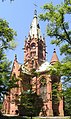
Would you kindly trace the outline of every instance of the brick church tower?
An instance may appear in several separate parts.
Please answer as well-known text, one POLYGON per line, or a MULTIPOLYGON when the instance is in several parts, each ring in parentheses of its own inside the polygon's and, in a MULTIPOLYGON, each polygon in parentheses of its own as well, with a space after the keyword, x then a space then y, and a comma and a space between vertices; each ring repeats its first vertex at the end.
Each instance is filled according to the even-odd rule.
POLYGON ((34 17, 30 27, 30 30, 28 38, 25 39, 24 54, 24 63, 28 68, 29 69, 35 68, 36 70, 46 59, 46 51, 45 38, 42 37, 41 34, 40 28, 37 17, 37 12, 35 9, 34 16, 34 17))
POLYGON ((15 115, 18 110, 18 105, 15 101, 21 93, 22 91, 22 87, 21 82, 24 78, 24 73, 28 73, 33 69, 37 70, 35 71, 41 74, 37 77, 33 77, 32 80, 33 84, 34 82, 34 86, 32 88, 33 91, 37 93, 37 95, 41 95, 41 97, 43 101, 43 106, 39 114, 39 116, 62 116, 64 115, 63 110, 63 97, 61 97, 58 104, 55 104, 53 101, 52 92, 53 88, 52 86, 55 82, 58 86, 57 89, 60 93, 62 90, 62 85, 61 87, 60 77, 53 75, 52 77, 49 73, 50 69, 50 66, 59 61, 56 53, 55 48, 50 62, 49 64, 46 60, 46 46, 45 39, 42 35, 41 37, 41 32, 40 27, 38 21, 37 12, 35 9, 34 16, 32 22, 30 26, 30 30, 29 33, 28 38, 25 38, 24 48, 24 64, 20 65, 17 60, 17 56, 15 56, 15 58, 12 69, 11 77, 14 76, 14 77, 19 79, 20 80, 16 83, 20 86, 19 87, 11 89, 7 96, 6 95, 3 104, 3 109, 6 114, 8 114, 15 115), (25 68, 26 66, 26 70, 25 68), (22 77, 21 75, 22 73, 22 77))

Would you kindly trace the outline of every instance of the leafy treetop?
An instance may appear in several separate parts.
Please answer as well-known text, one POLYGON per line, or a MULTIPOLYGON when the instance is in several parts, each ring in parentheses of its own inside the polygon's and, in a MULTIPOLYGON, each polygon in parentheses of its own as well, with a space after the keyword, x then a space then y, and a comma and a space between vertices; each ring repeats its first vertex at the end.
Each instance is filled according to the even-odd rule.
POLYGON ((44 12, 46 13, 42 14, 39 15, 40 19, 46 21, 46 20, 48 21, 47 26, 47 36, 48 34, 51 38, 53 37, 54 39, 50 42, 53 44, 55 44, 61 46, 60 48, 61 54, 71 54, 71 36, 70 23, 68 23, 68 17, 70 16, 71 12, 71 2, 70 2, 66 0, 65 2, 55 6, 54 7, 53 3, 45 4, 42 8, 46 11, 44 12))

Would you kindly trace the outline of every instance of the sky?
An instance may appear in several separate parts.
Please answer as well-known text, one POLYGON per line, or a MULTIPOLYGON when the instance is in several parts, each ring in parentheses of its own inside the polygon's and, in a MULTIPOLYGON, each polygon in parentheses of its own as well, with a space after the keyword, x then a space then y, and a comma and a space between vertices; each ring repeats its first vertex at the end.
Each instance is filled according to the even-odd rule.
MULTIPOLYGON (((4 2, 3 2, 0 0, 0 18, 7 20, 7 23, 8 21, 10 27, 14 29, 17 33, 17 37, 16 35, 15 40, 17 42, 17 46, 15 50, 11 51, 13 50, 9 51, 7 50, 6 54, 7 54, 8 59, 13 62, 14 61, 14 57, 16 53, 17 55, 18 62, 23 64, 24 62, 24 51, 22 49, 24 46, 25 35, 27 38, 29 31, 30 25, 33 19, 34 13, 35 8, 37 11, 37 13, 38 15, 44 11, 41 9, 41 5, 42 6, 46 3, 52 1, 50 0, 15 0, 12 2, 11 2, 8 0, 7 0, 4 2), (36 8, 34 4, 38 5, 37 6, 36 8)), ((51 45, 50 43, 50 39, 47 35, 46 37, 46 23, 42 21, 39 21, 40 26, 42 34, 42 35, 45 34, 46 44, 47 48, 46 49, 48 53, 46 56, 46 60, 50 62, 53 52, 54 47, 55 48, 59 59, 60 61, 62 58, 62 56, 60 56, 59 48, 54 45, 51 45)), ((58 4, 63 0, 52 0, 54 4, 58 4)))

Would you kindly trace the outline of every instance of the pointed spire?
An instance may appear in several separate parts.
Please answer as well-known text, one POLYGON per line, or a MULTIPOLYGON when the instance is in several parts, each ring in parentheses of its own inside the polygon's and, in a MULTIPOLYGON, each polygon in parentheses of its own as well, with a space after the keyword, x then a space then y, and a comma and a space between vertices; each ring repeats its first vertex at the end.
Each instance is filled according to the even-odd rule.
POLYGON ((55 48, 51 59, 50 64, 53 64, 51 65, 55 64, 55 62, 59 61, 58 57, 56 53, 56 52, 55 48))
POLYGON ((31 38, 33 38, 33 34, 34 34, 34 38, 36 38, 40 37, 41 32, 40 31, 40 27, 38 21, 37 15, 37 11, 35 9, 34 14, 34 16, 32 22, 30 26, 30 33, 29 31, 31 38))

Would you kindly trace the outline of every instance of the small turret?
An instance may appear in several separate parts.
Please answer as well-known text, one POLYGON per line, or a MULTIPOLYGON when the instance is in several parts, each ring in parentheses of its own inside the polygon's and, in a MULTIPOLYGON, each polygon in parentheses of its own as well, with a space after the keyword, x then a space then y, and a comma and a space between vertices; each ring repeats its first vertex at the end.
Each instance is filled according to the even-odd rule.
POLYGON ((58 57, 56 53, 56 52, 55 48, 51 59, 50 64, 53 64, 51 65, 55 64, 55 62, 59 61, 58 57))

